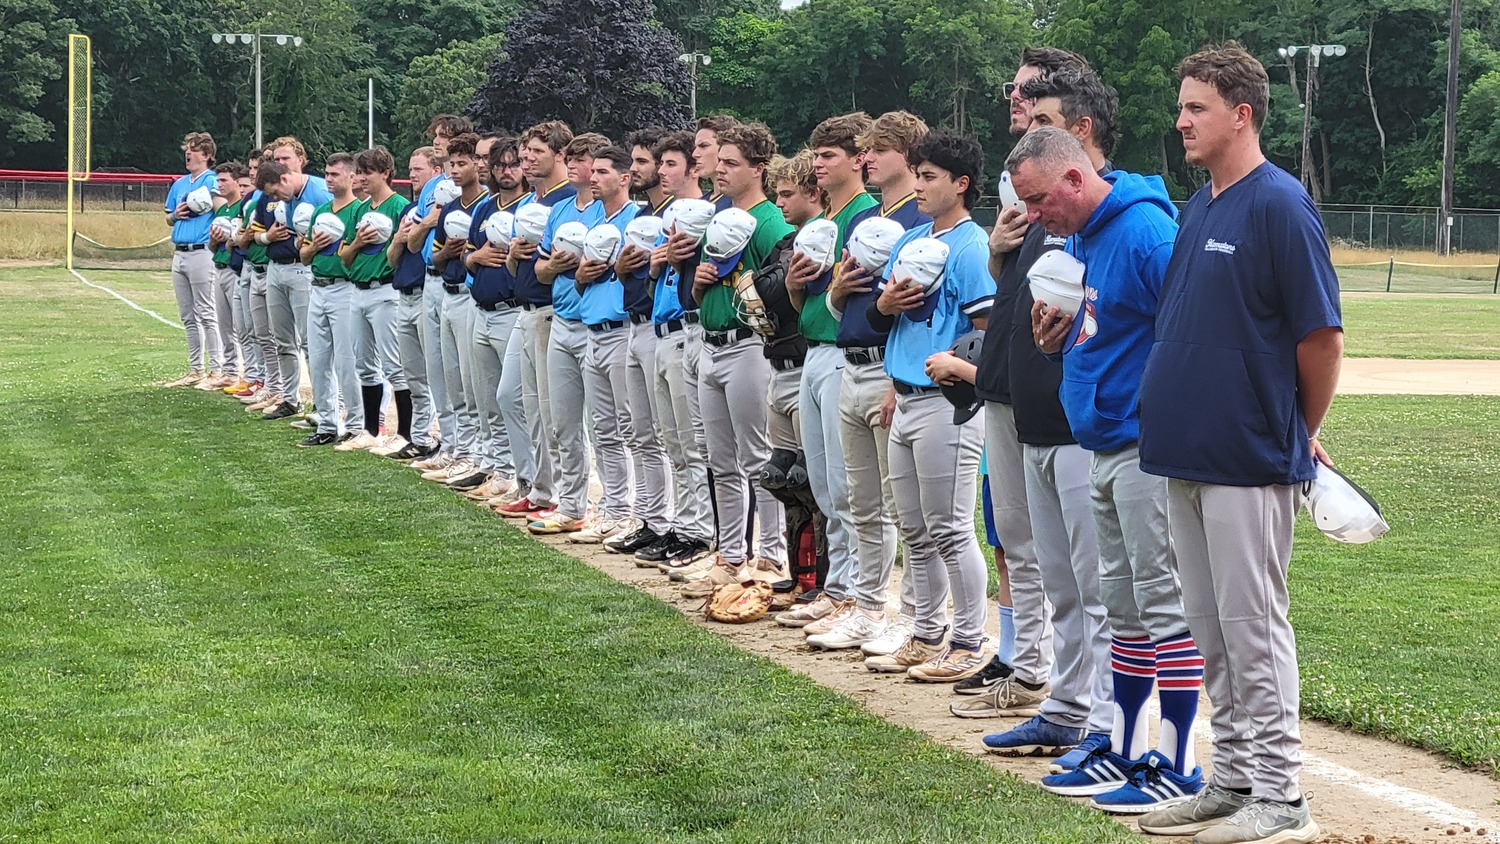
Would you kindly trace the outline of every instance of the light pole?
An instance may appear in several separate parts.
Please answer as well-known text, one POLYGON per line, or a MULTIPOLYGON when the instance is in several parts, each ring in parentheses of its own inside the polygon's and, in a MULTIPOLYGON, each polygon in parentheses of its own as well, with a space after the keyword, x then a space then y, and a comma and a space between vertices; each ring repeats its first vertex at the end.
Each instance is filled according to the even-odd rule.
POLYGON ((1453 222, 1457 96, 1461 27, 1461 0, 1452 0, 1450 11, 1450 26, 1448 46, 1448 61, 1445 100, 1445 108, 1440 205, 1437 233, 1437 253, 1446 257, 1451 252, 1451 229, 1453 222))
POLYGON ((711 56, 695 51, 679 55, 678 60, 687 63, 690 69, 690 112, 695 120, 697 113, 696 104, 696 82, 697 68, 700 62, 705 67, 711 65, 711 56))
POLYGON ((1322 56, 1344 56, 1347 51, 1346 45, 1301 45, 1278 48, 1278 53, 1283 59, 1292 60, 1299 52, 1306 51, 1309 57, 1303 104, 1303 121, 1301 155, 1301 179, 1310 194, 1317 195, 1311 170, 1310 147, 1310 128, 1312 113, 1312 98, 1316 80, 1316 73, 1322 56))
POLYGON ((214 44, 222 43, 233 44, 237 42, 252 46, 255 66, 255 104, 256 120, 255 135, 257 149, 263 145, 262 112, 262 83, 261 42, 265 39, 274 39, 279 46, 286 46, 290 43, 294 47, 300 47, 303 42, 303 37, 283 34, 264 34, 258 33, 212 33, 211 38, 214 44))

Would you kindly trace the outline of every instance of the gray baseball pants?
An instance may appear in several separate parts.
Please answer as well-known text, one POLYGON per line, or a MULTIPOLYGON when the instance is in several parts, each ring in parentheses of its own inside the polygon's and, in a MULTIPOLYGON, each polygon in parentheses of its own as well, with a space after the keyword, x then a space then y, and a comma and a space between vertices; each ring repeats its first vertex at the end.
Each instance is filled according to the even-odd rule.
POLYGON ((355 349, 358 333, 355 311, 355 287, 345 279, 326 286, 313 285, 310 289, 306 335, 308 339, 309 375, 312 385, 314 405, 321 410, 315 422, 319 431, 341 435, 345 432, 357 432, 364 425, 364 409, 362 404, 355 349), (338 411, 341 394, 345 413, 341 420, 338 411))
MULTIPOLYGON (((890 481, 889 460, 890 429, 880 425, 881 408, 892 383, 881 362, 845 366, 839 400, 840 437, 843 445, 849 495, 851 523, 856 542, 857 571, 852 584, 857 606, 870 611, 884 611, 898 550, 895 501, 890 481)), ((915 578, 903 577, 900 592, 900 614, 916 617, 915 578)))
POLYGON ((218 287, 211 251, 205 248, 187 252, 175 251, 173 255, 171 277, 180 318, 185 329, 190 370, 208 372, 223 367, 223 356, 215 303, 218 287))
POLYGON ((1040 708, 1041 715, 1059 725, 1109 734, 1114 716, 1109 629, 1099 589, 1099 554, 1090 495, 1090 454, 1078 445, 1037 446, 1023 445, 1026 477, 1026 491, 1035 550, 1052 613, 1054 659, 1050 695, 1040 708))
POLYGON ((501 413, 499 394, 510 345, 520 313, 519 308, 503 306, 488 312, 473 305, 473 387, 477 408, 479 449, 476 457, 480 471, 512 478, 518 473, 511 456, 512 442, 506 422, 501 413))
POLYGON ((455 439, 450 442, 449 449, 456 458, 473 458, 477 456, 478 438, 478 417, 471 384, 473 360, 473 298, 464 290, 457 293, 444 293, 440 323, 440 349, 443 379, 447 398, 455 420, 455 439))
POLYGON ((502 421, 508 455, 517 480, 529 488, 536 473, 533 445, 528 439, 528 420, 525 410, 524 389, 521 369, 523 364, 522 335, 519 324, 523 311, 513 307, 514 316, 511 334, 506 343, 497 390, 497 406, 502 421))
POLYGON ((690 387, 687 380, 687 332, 685 328, 659 339, 654 380, 656 419, 671 467, 675 497, 670 527, 679 538, 713 542, 715 535, 713 512, 708 489, 707 460, 695 431, 697 426, 693 410, 697 406, 696 385, 690 387))
MULTIPOLYGON (((283 386, 282 394, 290 403, 299 404, 302 381, 300 353, 303 358, 308 357, 308 339, 306 334, 312 273, 308 267, 300 263, 282 264, 270 263, 268 267, 267 305, 278 364, 283 386)), ((325 407, 315 401, 315 407, 319 413, 337 415, 337 404, 325 407)))
POLYGON ((658 435, 654 382, 655 378, 657 342, 652 322, 630 324, 626 366, 628 406, 626 434, 634 483, 632 515, 657 533, 665 532, 670 526, 667 514, 671 479, 665 449, 658 435))
POLYGON ((831 599, 842 600, 850 596, 857 569, 856 542, 850 511, 848 485, 839 421, 839 399, 845 362, 843 351, 835 345, 827 344, 809 347, 804 363, 798 401, 802 442, 812 493, 825 518, 829 567, 824 590, 831 599))
POLYGON ((768 391, 768 436, 772 450, 785 450, 796 452, 802 450, 802 438, 799 409, 799 402, 803 370, 801 366, 785 369, 776 369, 774 368, 768 391))
POLYGON ((1168 519, 1189 630, 1205 660, 1205 686, 1213 705, 1213 780, 1223 788, 1250 788, 1254 797, 1289 802, 1300 797, 1301 743, 1299 723, 1300 683, 1294 631, 1288 619, 1289 595, 1286 578, 1291 555, 1294 521, 1299 506, 1297 486, 1230 487, 1171 479, 1168 483, 1168 519))
POLYGON ((987 566, 974 531, 972 502, 976 500, 979 462, 982 450, 982 424, 973 419, 961 426, 953 426, 953 406, 936 391, 898 397, 889 439, 890 479, 897 507, 899 529, 908 550, 906 577, 915 579, 915 635, 933 639, 943 635, 945 608, 951 591, 954 613, 951 643, 977 649, 983 642, 986 613, 987 566))
POLYGON ((1012 406, 997 402, 986 402, 984 409, 986 432, 986 454, 992 506, 991 516, 1003 549, 1003 558, 1010 590, 1015 634, 1015 652, 1013 669, 1020 680, 1037 685, 1046 681, 1052 669, 1053 647, 1050 607, 1034 542, 1028 503, 1024 451, 1017 437, 1012 406))
POLYGON ((357 372, 361 386, 375 386, 388 382, 393 390, 407 390, 404 371, 401 365, 396 330, 398 302, 399 295, 388 282, 363 290, 355 288, 354 311, 356 318, 355 355, 357 372))
POLYGON ((221 267, 215 266, 215 307, 221 355, 220 371, 226 376, 239 379, 243 371, 243 364, 235 328, 234 311, 238 285, 238 275, 228 266, 221 267))
POLYGON ((522 398, 527 436, 535 468, 531 477, 531 489, 527 496, 532 503, 544 507, 556 505, 558 498, 558 483, 556 473, 560 458, 551 425, 550 392, 548 388, 548 363, 551 333, 554 311, 550 306, 524 308, 517 323, 520 340, 522 398))
POLYGON ((1091 472, 1091 494, 1100 558, 1100 592, 1112 635, 1123 638, 1148 638, 1155 643, 1180 635, 1188 630, 1176 575, 1176 562, 1169 536, 1167 510, 1167 479, 1144 473, 1139 467, 1139 448, 1133 445, 1114 452, 1093 452, 1091 472))
POLYGON ((437 420, 442 448, 451 454, 458 440, 457 423, 447 387, 442 351, 442 316, 448 295, 444 289, 441 276, 429 272, 425 277, 422 296, 423 315, 419 324, 419 336, 425 363, 425 370, 430 402, 437 420))
POLYGON ((583 364, 586 404, 593 434, 602 492, 598 507, 599 517, 607 519, 621 519, 631 515, 631 457, 626 446, 626 437, 631 423, 627 407, 629 386, 628 361, 629 329, 623 326, 599 331, 586 327, 587 342, 583 364))
POLYGON ((557 445, 558 461, 555 465, 556 501, 559 515, 582 519, 588 512, 588 424, 585 418, 585 387, 584 368, 589 343, 587 327, 580 321, 566 319, 553 314, 550 341, 546 360, 551 437, 557 445))
MULTIPOLYGON (((758 479, 771 454, 766 421, 766 398, 772 370, 759 337, 750 337, 719 347, 703 342, 699 366, 699 405, 719 512, 718 550, 725 562, 738 566, 750 559, 745 529, 750 515, 750 479, 758 479)), ((758 557, 781 563, 786 561, 785 517, 781 502, 767 492, 754 497, 759 523, 758 557)))
POLYGON ((411 394, 412 406, 411 428, 413 441, 421 447, 430 447, 436 442, 432 432, 435 410, 427 373, 427 363, 423 345, 422 326, 425 319, 425 287, 417 287, 412 292, 398 291, 395 312, 395 329, 397 349, 404 380, 411 394))
POLYGON ((257 272, 253 268, 250 272, 249 299, 254 342, 258 349, 264 371, 263 387, 272 395, 280 395, 290 401, 296 402, 298 397, 286 395, 269 314, 269 285, 268 272, 257 272))
POLYGON ((253 269, 247 260, 242 265, 242 270, 238 277, 235 302, 232 317, 237 342, 241 349, 243 362, 241 377, 245 382, 265 382, 265 373, 260 346, 256 341, 251 313, 251 280, 253 269))

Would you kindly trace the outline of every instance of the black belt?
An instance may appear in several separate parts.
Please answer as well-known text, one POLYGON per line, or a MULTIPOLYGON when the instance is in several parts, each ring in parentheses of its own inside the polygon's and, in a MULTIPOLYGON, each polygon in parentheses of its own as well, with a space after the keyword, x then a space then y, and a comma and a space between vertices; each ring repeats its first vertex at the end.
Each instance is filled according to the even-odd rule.
POLYGON ((894 389, 900 395, 906 396, 915 395, 920 395, 940 392, 940 388, 935 386, 927 387, 922 387, 910 385, 898 380, 893 380, 894 389))
POLYGON ((427 265, 424 270, 426 278, 431 279, 441 279, 441 273, 433 267, 427 265))
POLYGON ((357 289, 364 290, 376 289, 388 283, 382 280, 377 280, 373 281, 356 281, 352 282, 357 289))
POLYGON ((493 303, 485 303, 475 300, 475 305, 481 310, 488 312, 493 312, 503 308, 513 308, 519 305, 518 299, 510 298, 493 303))
POLYGON ((273 263, 284 266, 298 263, 298 258, 290 258, 288 259, 271 259, 273 263))
POLYGON ((262 264, 258 264, 251 262, 251 266, 253 271, 264 274, 267 271, 268 265, 263 263, 262 264))
POLYGON ((885 358, 885 349, 881 347, 845 348, 844 353, 847 362, 852 365, 863 365, 883 362, 885 358))
POLYGON ((778 371, 784 372, 793 370, 803 366, 804 361, 794 358, 770 358, 769 361, 773 367, 778 371))
POLYGON ((401 288, 397 288, 399 293, 404 296, 420 296, 425 292, 421 286, 412 286, 414 287, 401 288))
POLYGON ((718 332, 706 331, 704 335, 704 341, 716 347, 723 347, 733 343, 753 336, 753 332, 747 328, 739 328, 724 332, 718 332))
POLYGON ((664 338, 669 335, 684 329, 684 324, 682 320, 678 319, 674 319, 666 322, 655 325, 654 328, 655 333, 658 338, 664 338))
POLYGON ((633 324, 638 325, 651 323, 652 319, 650 315, 637 314, 633 313, 629 315, 629 321, 633 324))
POLYGON ((596 324, 590 324, 586 327, 592 332, 598 333, 625 327, 625 321, 607 320, 596 324))
POLYGON ((196 243, 194 244, 174 244, 174 250, 178 252, 190 252, 202 250, 209 248, 207 244, 196 243))
POLYGON ((347 280, 343 278, 314 275, 312 278, 312 286, 319 287, 329 287, 339 282, 347 280))
POLYGON ((682 318, 683 322, 689 324, 699 324, 700 320, 699 311, 686 311, 682 318))
POLYGON ((521 306, 525 311, 529 312, 552 307, 551 303, 534 304, 532 303, 522 303, 521 306))
POLYGON ((449 294, 458 294, 467 292, 463 283, 454 284, 443 281, 443 287, 444 291, 449 294))

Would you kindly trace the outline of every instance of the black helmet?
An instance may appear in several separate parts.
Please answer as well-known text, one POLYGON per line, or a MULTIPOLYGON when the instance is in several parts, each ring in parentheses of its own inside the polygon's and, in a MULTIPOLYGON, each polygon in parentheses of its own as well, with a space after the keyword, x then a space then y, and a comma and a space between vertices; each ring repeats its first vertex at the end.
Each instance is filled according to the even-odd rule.
MULTIPOLYGON (((978 397, 974 383, 960 380, 950 385, 941 385, 942 394, 954 405, 954 425, 962 425, 972 419, 982 406, 982 400, 978 397)), ((984 340, 984 331, 974 330, 960 337, 951 348, 952 353, 961 359, 978 367, 984 340)))

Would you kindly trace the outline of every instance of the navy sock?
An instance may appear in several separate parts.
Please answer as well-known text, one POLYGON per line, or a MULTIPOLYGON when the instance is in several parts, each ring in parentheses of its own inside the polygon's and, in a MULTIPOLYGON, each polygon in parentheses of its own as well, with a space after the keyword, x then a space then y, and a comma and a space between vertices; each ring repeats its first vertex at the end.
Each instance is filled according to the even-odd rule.
POLYGON ((362 401, 364 413, 365 430, 372 436, 378 436, 382 409, 383 387, 377 384, 372 386, 368 385, 361 385, 362 401))

